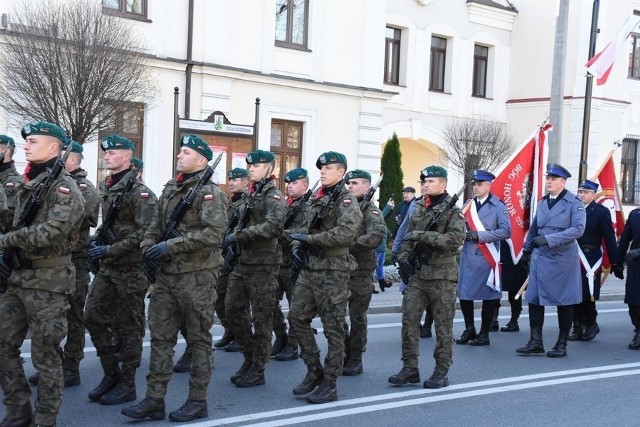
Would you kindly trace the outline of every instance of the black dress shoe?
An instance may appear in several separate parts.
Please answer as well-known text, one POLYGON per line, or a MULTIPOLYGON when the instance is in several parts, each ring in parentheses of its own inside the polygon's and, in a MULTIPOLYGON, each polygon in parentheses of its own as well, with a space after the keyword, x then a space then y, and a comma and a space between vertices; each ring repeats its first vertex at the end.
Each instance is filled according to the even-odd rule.
POLYGON ((481 332, 481 333, 477 335, 474 339, 471 340, 467 343, 471 346, 485 346, 490 345, 490 342, 489 335, 486 333, 481 332))
POLYGON ((430 378, 423 383, 423 387, 427 389, 438 389, 449 385, 449 381, 447 375, 443 373, 438 372, 434 372, 430 378))
POLYGON ((126 416, 133 419, 140 420, 150 419, 153 420, 162 420, 166 417, 164 399, 146 397, 146 398, 134 405, 127 408, 122 409, 121 413, 126 416))
POLYGON ((588 324, 586 328, 584 330, 583 334, 581 338, 582 341, 590 341, 594 339, 595 337, 599 332, 599 328, 596 322, 595 322, 588 324))
POLYGON ((420 376, 418 368, 409 368, 403 367, 398 373, 388 378, 388 382, 392 384, 397 386, 409 384, 415 384, 420 382, 420 376))
POLYGON ((636 332, 636 333, 632 341, 629 343, 628 348, 634 350, 640 350, 640 332, 636 332))
POLYGON ((492 322, 489 331, 492 332, 498 332, 500 329, 499 322, 497 317, 495 317, 492 322))
POLYGON ((467 328, 462 334, 459 338, 455 340, 456 344, 466 344, 471 340, 475 338, 476 338, 477 334, 475 328, 467 328))
POLYGON ((298 347, 290 344, 287 344, 282 351, 275 355, 275 360, 282 361, 291 361, 299 358, 298 347))
POLYGON ((319 404, 326 403, 337 400, 337 391, 336 384, 335 380, 323 379, 317 388, 310 394, 305 399, 310 403, 319 404))
POLYGON ((500 328, 501 333, 502 332, 516 332, 520 330, 519 325, 517 320, 512 320, 509 322, 504 326, 500 328))
POLYGON ((570 341, 577 341, 582 340, 583 334, 584 336, 584 331, 582 323, 576 323, 574 322, 572 331, 568 337, 567 339, 570 341))
POLYGON ((208 417, 208 411, 207 404, 206 400, 187 400, 179 409, 174 411, 170 412, 169 417, 172 421, 181 422, 185 422, 192 421, 196 419, 208 417))

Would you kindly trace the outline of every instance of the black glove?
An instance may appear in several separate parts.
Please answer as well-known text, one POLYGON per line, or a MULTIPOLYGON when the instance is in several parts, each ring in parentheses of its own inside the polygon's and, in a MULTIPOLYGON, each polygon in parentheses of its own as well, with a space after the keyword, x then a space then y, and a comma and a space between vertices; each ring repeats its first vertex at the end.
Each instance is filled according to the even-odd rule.
POLYGON ((170 255, 168 250, 167 243, 163 241, 146 249, 143 256, 145 260, 155 264, 155 263, 159 264, 161 262, 170 260, 170 255))
POLYGON ((479 240, 478 236, 478 232, 473 230, 469 230, 471 231, 467 231, 465 235, 465 240, 468 241, 477 241, 479 240))
POLYGON ((4 255, 3 255, 1 256, 0 257, 0 279, 7 279, 11 274, 13 270, 13 269, 7 261, 4 255))
POLYGON ((411 262, 407 257, 406 257, 399 261, 399 273, 404 283, 407 284, 409 279, 415 272, 415 268, 411 262))
POLYGON ((611 267, 611 269, 615 277, 622 280, 623 278, 624 280, 624 275, 623 271, 624 269, 622 264, 613 264, 611 267))
POLYGON ((305 262, 304 255, 301 248, 299 247, 293 247, 291 251, 292 261, 293 266, 295 270, 302 270, 305 266, 305 262))
POLYGON ((90 261, 96 261, 106 257, 108 250, 108 245, 97 245, 93 240, 90 245, 90 248, 88 252, 88 257, 90 261))
POLYGON ((225 249, 226 249, 234 243, 236 242, 236 238, 234 233, 231 233, 225 237, 222 244, 222 248, 225 249))
POLYGON ((539 248, 542 246, 549 245, 545 236, 538 236, 534 238, 532 242, 532 246, 535 248, 539 248))
POLYGON ((303 243, 308 241, 308 234, 298 233, 293 233, 289 235, 292 240, 303 242, 303 243))
POLYGON ((527 272, 528 273, 530 268, 531 252, 527 252, 523 251, 520 260, 518 264, 521 264, 522 266, 527 272))

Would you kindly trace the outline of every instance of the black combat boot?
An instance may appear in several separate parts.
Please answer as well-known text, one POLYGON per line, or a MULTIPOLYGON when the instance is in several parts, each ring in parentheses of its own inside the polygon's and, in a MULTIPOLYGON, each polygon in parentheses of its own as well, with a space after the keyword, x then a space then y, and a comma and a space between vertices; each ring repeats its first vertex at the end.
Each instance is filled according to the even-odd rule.
POLYGON ((465 329, 465 330, 459 338, 455 340, 456 344, 466 344, 477 336, 476 330, 474 326, 472 326, 465 329))
POLYGON ((509 322, 504 326, 500 328, 501 333, 502 332, 517 332, 520 330, 518 322, 518 317, 520 316, 515 315, 515 317, 512 313, 512 316, 509 322))
POLYGON ((217 348, 223 348, 230 344, 234 339, 234 335, 231 332, 229 328, 225 328, 224 333, 220 340, 214 342, 214 347, 217 348))
POLYGON ((337 400, 338 396, 337 395, 336 381, 324 378, 316 389, 310 394, 305 399, 310 403, 319 404, 326 403, 337 400))
POLYGON ((423 383, 423 387, 427 389, 438 389, 449 385, 449 381, 446 373, 438 372, 439 371, 434 371, 431 377, 423 383))
POLYGON ((628 348, 634 350, 640 350, 640 332, 638 331, 636 331, 635 335, 631 342, 628 344, 628 348))
POLYGON ((180 373, 190 372, 192 357, 192 350, 191 346, 187 345, 183 354, 173 368, 173 372, 180 373))
POLYGON ((98 386, 93 389, 89 392, 88 397, 91 401, 100 401, 101 397, 114 388, 119 383, 120 374, 119 369, 115 371, 110 371, 110 373, 105 374, 98 386))
POLYGON ((467 343, 471 346, 485 346, 490 345, 490 341, 489 334, 481 331, 477 336, 467 343))
POLYGON ((32 404, 28 403, 23 406, 6 406, 7 412, 5 417, 0 422, 0 427, 27 427, 31 425, 32 421, 32 410, 31 405, 32 404))
POLYGON ((293 390, 293 395, 304 395, 309 393, 313 391, 321 382, 324 376, 324 372, 322 366, 317 358, 312 364, 307 366, 308 371, 305 377, 301 383, 296 386, 293 390))
POLYGON ((169 417, 172 421, 181 422, 185 422, 192 421, 196 419, 209 417, 208 416, 207 400, 187 400, 179 409, 174 411, 170 412, 169 417))
POLYGON ((240 352, 241 350, 240 346, 237 340, 234 339, 233 341, 224 347, 224 350, 227 352, 240 352))
POLYGON ((114 405, 136 400, 136 391, 135 382, 132 380, 125 380, 123 379, 111 390, 103 395, 100 399, 100 403, 107 405, 114 405))
POLYGON ((397 374, 393 375, 388 378, 388 382, 394 385, 405 385, 409 383, 415 384, 420 382, 420 376, 418 368, 411 368, 403 367, 397 374))
POLYGON ((281 352, 275 355, 275 360, 282 361, 291 361, 299 358, 298 350, 298 346, 288 343, 281 352))
POLYGON ((162 420, 166 417, 164 399, 145 397, 146 398, 136 404, 127 408, 122 409, 121 413, 126 416, 133 419, 140 420, 150 419, 153 420, 162 420))
POLYGON ((590 341, 594 339, 595 337, 599 332, 599 327, 595 321, 594 321, 590 323, 585 327, 583 334, 581 338, 582 341, 590 341))
POLYGON ((344 365, 342 375, 347 376, 355 376, 363 373, 363 367, 361 357, 361 355, 356 355, 357 360, 354 359, 353 353, 349 359, 348 359, 344 365))
POLYGON ((522 355, 529 355, 544 354, 545 352, 542 339, 542 327, 531 327, 531 334, 529 342, 523 347, 517 349, 516 352, 522 355))
POLYGON ((244 356, 245 360, 244 361, 240 368, 230 377, 230 381, 234 384, 236 380, 244 375, 250 370, 252 361, 252 356, 248 354, 247 354, 245 355, 244 356))
POLYGON ((288 336, 286 332, 286 328, 283 326, 276 331, 276 338, 273 344, 271 354, 270 352, 270 357, 274 357, 283 350, 286 345, 288 341, 288 336))
POLYGON ((573 328, 571 334, 566 338, 570 341, 578 341, 583 339, 584 331, 584 326, 582 322, 573 322, 573 328))
POLYGON ((559 335, 557 341, 555 345, 551 350, 547 352, 547 356, 555 358, 568 356, 566 351, 567 345, 567 340, 569 335, 568 330, 564 331, 560 330, 559 335))
POLYGON ((244 387, 242 388, 258 386, 265 384, 264 368, 259 368, 252 366, 246 373, 232 382, 238 387, 244 387))

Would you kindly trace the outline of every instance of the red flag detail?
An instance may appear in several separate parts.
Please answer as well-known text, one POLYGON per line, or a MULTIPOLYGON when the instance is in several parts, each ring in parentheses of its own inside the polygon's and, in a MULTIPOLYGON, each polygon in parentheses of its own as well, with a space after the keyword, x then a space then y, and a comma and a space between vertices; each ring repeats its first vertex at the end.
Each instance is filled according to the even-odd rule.
MULTIPOLYGON (((620 198, 618 192, 618 186, 612 156, 610 156, 601 170, 597 177, 601 190, 596 196, 596 202, 602 205, 610 210, 613 227, 617 237, 621 236, 624 228, 625 217, 621 207, 620 198)), ((604 256, 602 266, 606 269, 610 268, 611 264, 606 250, 603 250, 604 256)))

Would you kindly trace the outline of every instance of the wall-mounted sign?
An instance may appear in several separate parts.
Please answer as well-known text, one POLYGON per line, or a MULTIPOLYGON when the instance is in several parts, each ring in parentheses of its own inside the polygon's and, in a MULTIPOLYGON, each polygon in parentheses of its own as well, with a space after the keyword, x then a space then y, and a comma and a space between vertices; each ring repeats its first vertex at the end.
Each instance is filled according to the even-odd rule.
POLYGON ((201 131, 215 132, 232 134, 249 136, 253 136, 254 128, 253 126, 241 125, 224 123, 224 117, 221 113, 220 115, 214 115, 214 122, 179 119, 179 129, 189 129, 201 131))

